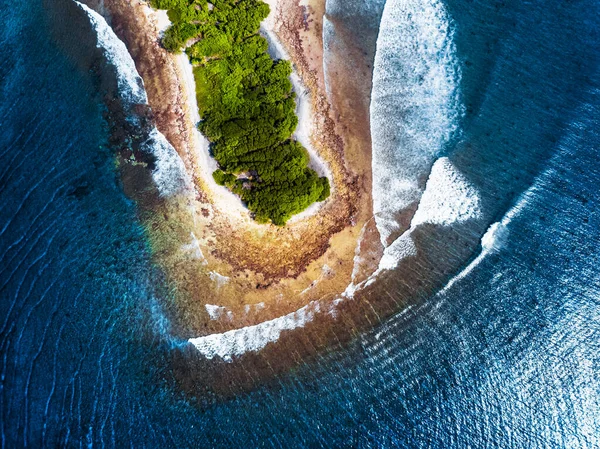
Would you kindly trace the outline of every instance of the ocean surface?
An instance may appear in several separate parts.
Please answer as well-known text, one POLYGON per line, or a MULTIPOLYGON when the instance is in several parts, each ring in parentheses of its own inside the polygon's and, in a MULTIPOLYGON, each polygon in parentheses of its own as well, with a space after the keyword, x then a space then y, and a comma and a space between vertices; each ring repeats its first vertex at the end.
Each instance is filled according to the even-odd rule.
POLYGON ((66 23, 65 1, 0 1, 0 311, 0 432, 2 448, 43 447, 229 448, 234 447, 317 448, 600 448, 600 4, 594 0, 446 0, 328 1, 328 14, 357 24, 362 13, 379 35, 365 40, 375 55, 371 109, 375 176, 374 191, 378 225, 386 245, 385 269, 392 272, 378 287, 380 294, 405 300, 394 276, 416 251, 446 255, 450 249, 470 255, 446 277, 442 288, 344 345, 320 354, 270 383, 230 400, 199 405, 179 390, 169 369, 169 352, 184 343, 171 340, 161 308, 170 293, 153 263, 134 203, 124 195, 109 138, 109 127, 97 73, 85 71, 70 47, 93 38, 88 27, 66 23), (410 226, 402 225, 396 215, 404 207, 414 211, 410 226), (427 237, 422 228, 436 230, 427 237))

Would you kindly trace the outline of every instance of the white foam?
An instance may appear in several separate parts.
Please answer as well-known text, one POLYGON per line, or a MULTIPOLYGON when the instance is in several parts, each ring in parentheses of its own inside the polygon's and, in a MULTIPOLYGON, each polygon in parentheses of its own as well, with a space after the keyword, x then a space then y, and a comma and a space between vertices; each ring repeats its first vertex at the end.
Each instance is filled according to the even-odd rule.
MULTIPOLYGON (((402 234, 389 245, 385 249, 376 271, 363 282, 355 284, 353 279, 342 295, 343 298, 353 298, 356 292, 373 283, 382 272, 396 269, 402 260, 417 255, 417 248, 412 238, 413 231, 418 227, 424 224, 447 226, 472 220, 478 220, 482 218, 481 203, 479 195, 475 187, 458 170, 446 156, 435 161, 417 210, 411 222, 409 229, 402 234)), ((486 247, 493 244, 489 232, 482 238, 482 246, 486 247)), ((357 255, 355 255, 355 267, 357 262, 357 255)))
POLYGON ((136 69, 135 64, 125 45, 116 35, 103 17, 99 14, 82 3, 74 1, 88 15, 90 22, 96 33, 97 37, 97 48, 100 48, 109 62, 116 68, 118 90, 124 101, 130 104, 147 104, 147 97, 143 82, 136 69))
POLYGON ((400 261, 408 257, 415 256, 417 253, 417 249, 410 235, 410 232, 406 232, 398 238, 389 246, 385 250, 378 267, 377 274, 383 270, 390 270, 396 268, 400 261))
POLYGON ((187 189, 192 189, 192 183, 182 160, 172 145, 167 141, 166 137, 155 128, 153 128, 143 145, 144 150, 154 155, 156 160, 156 165, 152 173, 152 177, 159 191, 161 196, 170 196, 181 192, 187 189))
POLYGON ((217 284, 217 287, 221 287, 226 284, 230 281, 230 278, 226 276, 220 274, 214 271, 210 271, 209 274, 210 279, 217 284))
POLYGON ((488 256, 500 250, 508 240, 509 232, 508 225, 520 212, 528 202, 528 198, 536 189, 535 184, 521 195, 518 201, 503 217, 501 221, 492 223, 481 238, 481 251, 473 261, 458 274, 452 278, 440 292, 443 293, 450 289, 454 284, 464 278, 488 256))
POLYGON ((500 248, 503 243, 505 242, 508 232, 507 228, 505 224, 501 222, 496 222, 491 225, 481 239, 482 253, 489 253, 496 250, 500 248))
POLYGON ((433 166, 417 210, 410 224, 410 228, 385 249, 377 271, 374 275, 378 275, 381 271, 395 269, 401 260, 417 255, 417 249, 412 239, 411 234, 416 227, 425 224, 431 224, 447 226, 481 218, 480 197, 474 186, 458 171, 447 157, 443 157, 436 160, 433 166))
POLYGON ((227 310, 224 306, 220 306, 208 304, 205 304, 205 308, 211 320, 215 320, 219 319, 222 315, 226 314, 227 310))
MULTIPOLYGON (((443 293, 449 289, 457 282, 464 278, 488 256, 501 250, 509 238, 509 225, 512 221, 527 205, 530 199, 538 190, 541 177, 538 177, 533 185, 520 195, 519 199, 516 202, 505 214, 500 221, 491 224, 483 235, 480 242, 481 250, 477 257, 473 260, 458 274, 452 278, 440 292, 443 293)), ((494 276, 499 276, 499 272, 494 276)))
MULTIPOLYGON (((127 107, 136 104, 148 104, 147 96, 142 79, 138 73, 134 62, 125 45, 116 35, 102 16, 87 6, 76 1, 75 3, 87 14, 91 24, 97 34, 97 47, 102 50, 107 61, 115 67, 119 94, 127 107)), ((142 146, 144 151, 154 155, 156 160, 156 165, 152 173, 152 177, 159 191, 162 196, 170 196, 192 188, 191 179, 187 173, 183 162, 174 148, 157 128, 153 128, 142 146)))
POLYGON ((197 260, 201 260, 203 265, 205 265, 208 263, 205 258, 202 251, 198 240, 193 232, 190 233, 191 238, 191 242, 188 244, 182 246, 182 250, 185 252, 191 252, 192 258, 197 260))
POLYGON ((443 157, 436 160, 433 166, 417 210, 411 222, 412 228, 425 223, 448 226, 454 223, 460 223, 472 219, 478 219, 481 215, 479 194, 473 185, 458 171, 447 157, 443 157))
POLYGON ((228 362, 232 361, 233 357, 238 357, 248 352, 256 352, 262 349, 270 343, 278 340, 282 332, 303 327, 309 322, 313 320, 315 314, 314 305, 311 303, 296 311, 281 317, 255 325, 233 330, 223 333, 213 334, 187 340, 207 359, 218 357, 228 362))
POLYGON ((462 111, 458 87, 460 75, 455 58, 455 52, 449 20, 440 0, 388 0, 383 11, 374 65, 373 86, 370 112, 373 148, 372 166, 373 170, 373 205, 378 229, 385 247, 389 244, 389 237, 401 227, 394 218, 396 213, 419 200, 423 189, 422 182, 435 159, 456 130, 462 111))
POLYGON ((332 42, 339 37, 336 35, 335 25, 331 22, 326 13, 323 17, 323 28, 322 32, 323 46, 323 71, 325 90, 327 96, 331 101, 331 85, 329 77, 329 68, 332 58, 332 42))
POLYGON ((482 215, 479 194, 465 176, 461 174, 447 157, 441 157, 434 163, 428 180, 417 210, 411 222, 409 229, 385 248, 377 270, 366 280, 358 284, 351 282, 343 294, 343 298, 353 298, 355 293, 373 283, 380 273, 397 268, 400 262, 405 259, 417 255, 417 248, 412 238, 411 234, 417 227, 427 223, 436 225, 447 226, 468 221, 481 219, 482 215))
POLYGON ((481 245, 482 249, 475 259, 470 262, 463 270, 451 279, 448 282, 439 292, 443 294, 459 281, 464 278, 490 254, 499 249, 504 242, 508 232, 505 222, 496 222, 491 225, 481 238, 481 245))
POLYGON ((361 256, 361 248, 364 238, 366 230, 370 222, 370 220, 366 223, 365 223, 361 229, 356 245, 355 250, 353 261, 353 270, 351 276, 351 281, 353 284, 356 280, 359 273, 360 268, 360 264, 361 264, 363 260, 361 256))
MULTIPOLYGON (((341 298, 353 298, 355 293, 373 283, 382 272, 395 269, 403 259, 417 255, 417 249, 411 235, 416 228, 426 223, 444 226, 452 226, 453 224, 482 219, 481 202, 477 191, 464 175, 460 173, 447 156, 437 159, 433 166, 418 208, 411 222, 409 229, 385 248, 377 270, 365 281, 358 284, 350 283, 341 298)), ((446 285, 445 289, 449 288, 457 281, 467 274, 489 254, 497 249, 505 240, 507 236, 507 224, 521 208, 526 200, 522 200, 506 214, 502 221, 491 225, 481 239, 482 252, 463 271, 456 276, 446 285)))

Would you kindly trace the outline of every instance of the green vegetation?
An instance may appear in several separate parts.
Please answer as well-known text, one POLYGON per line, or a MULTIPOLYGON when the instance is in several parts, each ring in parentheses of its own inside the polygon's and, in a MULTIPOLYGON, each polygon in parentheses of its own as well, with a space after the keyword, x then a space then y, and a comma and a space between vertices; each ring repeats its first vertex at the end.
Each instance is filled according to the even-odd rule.
POLYGON ((198 127, 211 143, 211 153, 219 164, 219 169, 212 174, 216 182, 226 186, 239 196, 258 221, 284 225, 291 216, 305 209, 312 203, 325 200, 330 192, 328 179, 319 177, 316 172, 308 167, 308 154, 301 144, 291 138, 298 122, 295 112, 295 98, 290 80, 291 66, 288 61, 272 60, 267 51, 268 43, 258 32, 261 22, 270 14, 268 5, 259 0, 213 0, 210 4, 205 0, 151 0, 155 8, 166 9, 173 24, 164 35, 163 46, 170 51, 179 52, 184 48, 194 67, 199 109, 202 120, 198 127))

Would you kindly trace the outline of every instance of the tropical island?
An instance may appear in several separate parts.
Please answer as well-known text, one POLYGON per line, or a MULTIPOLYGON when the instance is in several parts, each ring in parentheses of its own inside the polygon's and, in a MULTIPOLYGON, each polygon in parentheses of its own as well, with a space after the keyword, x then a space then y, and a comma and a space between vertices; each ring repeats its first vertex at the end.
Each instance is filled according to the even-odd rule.
MULTIPOLYGON (((109 54, 117 67, 130 56, 132 60, 126 67, 131 87, 145 90, 148 102, 128 108, 137 121, 120 113, 119 97, 107 96, 110 124, 115 123, 112 139, 124 192, 139 205, 138 213, 150 245, 152 258, 173 294, 164 305, 171 332, 179 338, 215 338, 235 332, 260 331, 261 338, 241 337, 238 342, 267 342, 263 337, 302 327, 322 326, 343 307, 362 309, 357 301, 339 302, 340 295, 366 280, 377 268, 383 251, 372 214, 369 116, 370 68, 372 53, 366 55, 351 37, 325 38, 326 21, 324 0, 214 0, 83 0, 106 19, 92 18, 102 26, 99 36, 112 33, 123 42, 117 55, 109 54), (129 142, 134 135, 139 148, 129 142)), ((286 361, 279 356, 269 360, 268 370, 286 361)))
POLYGON ((269 15, 270 7, 260 0, 215 0, 210 3, 206 0, 152 0, 152 7, 167 10, 172 25, 166 30, 162 40, 163 45, 168 51, 176 53, 184 49, 193 65, 199 111, 202 120, 197 126, 211 143, 210 151, 220 167, 212 174, 216 182, 227 187, 241 198, 258 222, 283 226, 290 217, 302 211, 315 202, 324 201, 330 194, 329 180, 308 167, 309 156, 305 148, 291 137, 299 123, 295 113, 295 95, 289 78, 292 72, 290 61, 272 59, 268 52, 268 41, 259 34, 260 23, 269 15))

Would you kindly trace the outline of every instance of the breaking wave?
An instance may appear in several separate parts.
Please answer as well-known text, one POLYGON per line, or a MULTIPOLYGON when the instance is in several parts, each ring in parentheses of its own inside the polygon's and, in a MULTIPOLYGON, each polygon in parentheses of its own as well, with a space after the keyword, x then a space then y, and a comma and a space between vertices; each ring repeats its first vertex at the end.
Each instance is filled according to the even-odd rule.
MULTIPOLYGON (((261 350, 270 343, 278 340, 282 332, 303 327, 314 319, 315 314, 321 310, 316 302, 303 307, 296 311, 278 318, 255 325, 220 333, 212 334, 187 340, 207 359, 218 357, 230 363, 234 357, 238 357, 248 352, 255 352, 261 350)), ((212 309, 208 312, 216 313, 212 309)))
POLYGON ((469 181, 452 163, 448 157, 441 157, 435 161, 417 210, 411 222, 411 228, 426 223, 447 226, 479 218, 481 214, 480 198, 477 190, 469 181))
POLYGON ((382 17, 374 65, 373 86, 370 115, 373 147, 372 167, 373 171, 373 205, 378 229, 385 247, 389 244, 391 238, 401 230, 398 214, 418 202, 422 194, 429 171, 435 159, 442 154, 444 147, 457 130, 462 111, 459 89, 460 72, 457 64, 449 19, 441 2, 437 0, 389 0, 386 4, 382 17))
POLYGON ((183 162, 174 148, 168 141, 164 135, 155 128, 153 128, 144 144, 144 150, 153 154, 156 160, 155 164, 156 166, 152 173, 153 180, 159 191, 162 196, 171 196, 191 187, 191 180, 186 170, 183 162))
MULTIPOLYGON (((140 122, 133 107, 140 105, 148 107, 148 100, 143 81, 136 68, 135 64, 124 43, 119 39, 103 17, 98 13, 82 3, 75 1, 76 5, 85 12, 96 35, 96 47, 100 50, 105 61, 115 71, 117 93, 128 118, 136 124, 140 122)), ((146 136, 141 145, 141 150, 147 153, 152 154, 155 160, 155 167, 152 172, 152 178, 161 196, 171 196, 191 188, 191 179, 180 156, 166 138, 156 127, 152 126, 147 132, 146 136)))
POLYGON ((469 181, 454 165, 448 157, 441 157, 434 162, 418 207, 410 223, 410 228, 385 248, 384 253, 374 277, 382 271, 395 269, 401 260, 416 255, 418 251, 410 234, 418 227, 425 224, 430 224, 442 226, 451 226, 455 224, 480 221, 483 217, 480 195, 478 191, 469 181))
POLYGON ((97 37, 97 46, 103 53, 108 62, 116 69, 117 81, 117 86, 123 101, 130 105, 135 104, 147 104, 148 101, 142 78, 138 74, 133 60, 128 52, 124 43, 117 37, 104 18, 99 14, 87 6, 79 2, 75 2, 87 15, 97 37))

